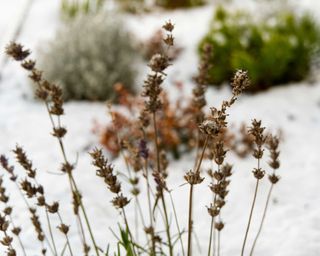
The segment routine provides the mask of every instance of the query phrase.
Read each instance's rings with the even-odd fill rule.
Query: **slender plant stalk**
[[[66,239],[67,243],[67,246],[69,250],[70,254],[70,256],[73,256],[72,247],[71,247],[68,235],[69,234],[65,234]],[[59,212],[58,210],[57,214],[59,218],[61,224],[62,222],[63,224],[63,221],[60,213]]]
[[[191,247],[192,239],[192,224],[193,226],[192,213],[193,195],[193,184],[190,184],[189,199],[189,208],[188,227],[188,238],[187,255],[190,256],[192,255],[192,245]],[[201,172],[200,171],[200,169],[206,148],[208,144],[209,136],[206,136],[205,142],[204,144],[200,158],[196,167],[195,173]]]
[[[19,234],[15,235],[17,236],[20,246],[24,255],[25,256],[27,256],[24,245],[23,244],[23,243]],[[9,218],[13,228],[15,229],[16,227],[14,223],[13,219],[11,215],[9,215]]]
[[[172,246],[170,230],[168,215],[167,211],[166,204],[164,196],[163,191],[161,191],[160,196],[164,212],[165,220],[166,232],[168,241],[169,251],[170,256],[173,256],[173,246]],[[157,166],[157,170],[160,174],[161,173],[160,164],[160,154],[158,142],[158,133],[156,121],[156,113],[154,112],[152,113],[155,138],[156,156]]]
[[[208,254],[208,256],[212,255],[211,254],[212,241],[213,233],[214,219],[212,216],[211,219],[210,232],[209,239]]]
[[[47,224],[48,222],[48,227],[51,240],[53,246],[54,254],[55,255],[57,256],[58,255],[57,250],[55,243],[55,242],[53,234],[50,220],[47,208],[45,209]]]
[[[99,256],[99,250],[94,237],[88,217],[84,206],[81,198],[79,198],[80,207],[82,211],[87,227],[92,241],[96,252],[97,256]],[[73,174],[70,174],[75,191],[77,191],[79,194],[79,191],[77,187],[76,183],[72,175]]]
[[[152,210],[151,201],[151,195],[149,179],[148,165],[148,161],[146,158],[145,163],[145,173],[147,192],[147,196],[148,204],[150,227],[152,228],[151,237],[151,255],[155,255],[156,254],[155,249],[154,230],[154,227]]]
[[[97,256],[99,256],[99,250],[94,237],[93,234],[85,208],[82,201],[81,197],[78,197],[79,202],[81,211],[82,211],[90,236]],[[79,196],[80,192],[75,181],[73,176],[71,172],[68,172],[68,177],[70,181],[71,189],[73,191]],[[57,138],[58,140],[62,155],[66,164],[70,164],[69,163],[66,156],[65,149],[63,142],[61,138]],[[45,101],[46,108],[51,122],[53,128],[56,128],[56,126],[51,113],[50,110],[49,105],[47,101]],[[58,126],[61,127],[60,115],[59,117],[58,115]],[[81,222],[81,218],[80,215],[77,215],[79,219],[79,222]]]
[[[190,256],[192,255],[192,245],[191,247],[192,241],[192,212],[193,190],[193,186],[191,183],[190,187],[189,198],[189,210],[188,227],[188,246],[187,255]]]
[[[179,236],[178,237],[181,245],[182,255],[185,256],[184,245],[183,246],[182,234],[178,220],[176,210],[173,199],[171,194],[171,190],[169,193],[169,194],[171,202],[172,207],[173,209],[175,221]]]
[[[220,244],[221,238],[221,231],[218,231],[218,235],[217,240],[218,244],[217,249],[217,256],[220,256],[220,250],[221,242]]]
[[[126,227],[128,231],[132,245],[133,253],[136,256],[137,256],[137,252],[136,254],[134,243],[132,234],[129,227],[128,221],[125,210],[126,209],[122,208],[122,211]]]
[[[251,208],[248,222],[243,243],[241,252],[241,256],[245,255],[244,254],[245,247],[247,239],[248,233],[250,228],[251,222],[252,217],[255,204],[258,190],[259,184],[259,179],[256,179],[256,183],[254,195]]]
[[[258,239],[261,233],[265,219],[268,207],[270,202],[272,190],[273,190],[274,184],[271,184],[268,194],[267,199],[264,210],[263,214],[259,228],[259,229],[255,238],[250,252],[250,256],[252,256]]]
[[[21,190],[17,181],[15,180],[14,182],[21,196],[22,197],[25,204],[30,211],[31,207],[22,191]],[[43,233],[44,237],[49,247],[49,248],[53,255],[54,253],[54,252],[52,248],[51,244],[50,244],[48,239],[44,232]],[[41,241],[42,250],[43,249],[45,249],[43,241]]]
[[[83,225],[82,220],[78,212],[76,215],[75,213],[78,223],[78,230],[80,238],[82,241],[83,246],[85,247],[87,245],[86,238]],[[74,190],[73,185],[71,179],[71,178],[68,173],[68,176],[69,184],[71,191],[71,193],[74,193]]]

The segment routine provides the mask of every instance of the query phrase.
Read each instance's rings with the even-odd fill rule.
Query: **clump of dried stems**
[[[208,246],[207,255],[221,255],[221,233],[225,226],[222,209],[225,208],[233,166],[225,161],[228,149],[223,136],[228,124],[228,110],[234,105],[241,94],[250,84],[247,72],[240,70],[236,71],[232,83],[232,95],[218,107],[211,107],[208,115],[205,110],[207,103],[205,97],[208,70],[210,66],[208,58],[204,58],[200,64],[191,104],[193,118],[187,120],[198,127],[195,146],[196,155],[194,165],[184,175],[185,183],[189,186],[188,221],[186,230],[181,228],[174,201],[167,181],[169,160],[161,139],[158,120],[163,113],[162,85],[167,76],[166,71],[172,63],[166,52],[153,55],[149,63],[150,71],[144,83],[142,95],[145,99],[144,106],[138,117],[139,124],[136,143],[129,143],[117,133],[115,134],[121,156],[126,164],[127,172],[121,175],[104,155],[101,149],[95,148],[90,153],[92,164],[96,170],[96,175],[102,179],[108,189],[114,196],[111,202],[114,207],[123,216],[123,225],[120,224],[120,234],[116,254],[110,252],[108,241],[103,245],[98,245],[80,191],[75,178],[75,165],[68,160],[63,139],[67,132],[61,121],[64,110],[61,88],[43,78],[42,72],[36,68],[35,61],[28,59],[30,51],[24,49],[22,45],[13,42],[7,46],[6,53],[21,64],[23,68],[29,72],[29,77],[37,85],[36,96],[43,102],[52,125],[52,135],[57,139],[62,158],[61,171],[68,179],[74,215],[79,225],[79,235],[82,240],[82,255],[172,255],[193,255],[193,224],[197,221],[193,215],[194,192],[200,184],[206,183],[202,165],[204,161],[209,161],[216,167],[208,172],[210,178],[208,195],[212,195],[212,201],[208,203],[207,209],[209,226]],[[63,221],[59,202],[49,202],[44,188],[38,181],[37,170],[22,147],[17,145],[13,152],[18,163],[25,171],[24,177],[18,176],[6,156],[1,155],[0,162],[8,177],[15,185],[29,210],[30,219],[35,231],[36,238],[39,242],[40,253],[45,256],[48,252],[53,255],[80,255],[69,236],[70,226]],[[256,184],[243,244],[240,255],[244,255],[245,248],[257,197],[259,185],[266,172],[260,167],[265,145],[269,149],[271,158],[269,164],[273,171],[269,176],[271,184],[259,229],[249,255],[253,254],[262,230],[273,188],[280,178],[275,174],[279,166],[279,139],[273,136],[266,136],[261,121],[253,120],[248,133],[252,138],[253,156],[258,161],[253,171]],[[1,244],[5,247],[6,255],[18,255],[17,251],[24,255],[30,255],[20,235],[23,230],[15,222],[12,216],[14,204],[10,202],[1,175],[0,177],[0,197],[3,207],[0,217]],[[173,30],[174,26],[170,20],[163,27],[165,34],[164,42],[168,52],[174,44]],[[65,238],[65,248],[57,248],[55,226]],[[135,207],[135,223],[129,221],[126,212],[133,203]],[[140,201],[142,200],[141,191],[146,192],[147,210],[143,212]],[[142,242],[132,228],[133,224],[136,232],[141,226],[146,239]],[[45,214],[47,229],[43,228],[43,223],[38,213],[43,210]],[[52,224],[52,215],[57,215],[59,222],[57,226]],[[213,49],[206,45],[204,50],[209,58]],[[122,189],[125,184],[131,187],[130,194]],[[151,129],[154,136],[147,136],[146,131]],[[177,235],[173,231],[173,225],[176,225]],[[173,222],[169,217],[172,213],[174,217]],[[15,248],[16,244],[20,245],[21,249]],[[114,112],[110,109],[110,113],[114,117]],[[123,183],[123,175],[127,182]]]

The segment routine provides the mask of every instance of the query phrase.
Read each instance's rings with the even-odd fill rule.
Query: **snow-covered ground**
[[[313,84],[306,82],[278,88],[260,94],[241,97],[230,113],[230,123],[248,122],[254,118],[262,119],[265,126],[274,131],[281,129],[283,136],[281,148],[281,181],[274,190],[272,203],[261,238],[256,249],[256,256],[320,256],[320,148],[320,80]],[[8,155],[13,163],[12,150],[17,143],[23,145],[39,172],[39,181],[46,186],[49,199],[59,200],[62,205],[70,205],[70,200],[67,178],[58,172],[61,160],[56,140],[49,135],[51,128],[44,106],[30,97],[30,90],[27,75],[15,63],[9,62],[1,71],[2,77],[0,84],[0,152]],[[66,138],[67,152],[70,159],[77,160],[76,179],[83,194],[85,203],[99,244],[116,241],[108,228],[117,229],[116,221],[122,221],[110,204],[111,197],[101,180],[96,177],[87,152],[99,143],[97,136],[92,133],[93,120],[104,123],[108,121],[105,104],[101,103],[69,102],[66,106],[66,116],[62,119],[69,131]],[[147,38],[167,20],[171,19],[176,25],[175,35],[177,43],[184,48],[184,52],[169,72],[167,89],[171,81],[180,80],[189,85],[192,76],[196,71],[197,58],[195,50],[198,41],[205,33],[214,8],[211,5],[191,10],[168,12],[158,12],[140,16],[131,16],[127,18],[128,24],[137,36]],[[239,255],[255,183],[251,173],[254,163],[253,159],[241,160],[230,154],[227,161],[235,164],[227,205],[223,211],[223,216],[226,226],[222,233],[222,255],[229,256]],[[59,21],[59,0],[34,0],[22,32],[17,40],[32,49],[37,49],[40,42],[53,36]],[[169,187],[173,189],[173,196],[176,200],[180,225],[187,227],[187,186],[179,187],[183,182],[183,173],[193,166],[192,160],[193,155],[188,155],[179,163],[173,162],[170,168]],[[194,255],[206,255],[206,248],[209,234],[208,227],[210,220],[205,207],[210,203],[210,194],[207,185],[197,186],[195,193],[195,213],[194,226],[202,250],[200,254],[195,245]],[[14,215],[17,223],[29,228],[23,230],[22,235],[27,249],[30,255],[40,255],[39,245],[35,239],[33,228],[29,225],[28,214],[21,199],[11,183],[6,182],[9,194],[14,205]],[[21,0],[2,0],[0,4],[0,32],[1,60],[3,57],[3,49],[10,37],[25,2]],[[320,18],[320,2],[316,0],[291,0],[293,7],[299,10],[307,9],[313,13],[315,17]],[[251,234],[255,233],[270,182],[264,180],[261,187]],[[210,89],[207,96],[209,105],[217,105],[226,97],[230,95],[229,89],[225,87],[220,90]],[[66,222],[77,226],[73,221],[70,206],[63,209]],[[256,1],[238,0],[235,5],[256,8]],[[75,242],[79,243],[76,228],[72,228],[70,235]],[[123,163],[116,159],[115,164],[118,169],[124,168]],[[254,236],[249,236],[249,246]],[[63,239],[57,241],[61,248]],[[133,213],[129,213],[129,218],[133,218]],[[81,255],[80,247],[76,255]],[[17,172],[22,173],[18,167]]]

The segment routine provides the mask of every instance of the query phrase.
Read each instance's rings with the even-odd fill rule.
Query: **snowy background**
[[[239,124],[243,121],[249,122],[254,118],[262,119],[264,124],[270,131],[282,131],[280,182],[274,189],[272,202],[261,238],[256,249],[256,256],[320,256],[320,80],[308,81],[274,89],[252,96],[242,96],[230,112],[230,122]],[[58,173],[61,160],[57,144],[54,138],[49,135],[51,128],[44,106],[32,98],[28,79],[26,74],[16,63],[6,62],[3,54],[5,45],[11,40],[15,29],[28,3],[28,0],[0,0],[0,153],[9,155],[12,164],[14,159],[11,151],[17,143],[23,146],[39,171],[39,181],[47,187],[48,198],[58,200],[64,205],[70,205],[69,189],[66,177]],[[98,242],[103,245],[114,242],[114,238],[108,228],[117,229],[118,213],[111,207],[109,194],[101,180],[95,176],[95,170],[90,164],[88,150],[99,144],[99,138],[92,133],[94,119],[103,124],[108,122],[105,103],[70,102],[65,105],[66,111],[63,122],[69,130],[65,142],[70,160],[77,161],[76,179],[81,189]],[[128,16],[126,21],[138,38],[147,38],[167,20],[171,19],[176,25],[175,35],[177,43],[185,49],[169,73],[167,89],[172,81],[182,81],[187,85],[191,85],[191,78],[197,70],[197,58],[196,51],[197,43],[206,32],[215,4],[198,8],[168,12],[156,12],[140,16]],[[235,164],[227,205],[223,210],[223,220],[227,224],[222,233],[222,255],[227,256],[239,255],[255,183],[251,171],[255,163],[251,159],[241,160],[229,153],[227,161]],[[59,0],[33,0],[18,40],[32,50],[35,58],[40,43],[53,37],[59,21]],[[187,186],[179,187],[183,182],[183,175],[193,164],[193,153],[178,163],[173,162],[170,168],[169,187],[173,189],[173,195],[176,200],[180,226],[187,227]],[[207,228],[210,222],[205,206],[209,204],[211,195],[206,185],[196,187],[195,194],[195,231],[199,240],[201,252],[194,246],[194,255],[205,255],[209,233]],[[11,200],[15,206],[13,213],[17,223],[25,227],[22,234],[27,249],[30,255],[40,255],[38,242],[34,239],[33,228],[29,223],[28,215],[22,200],[12,185],[6,182]],[[252,227],[252,232],[248,242],[249,248],[259,220],[270,183],[265,179],[262,183]],[[291,0],[292,5],[297,11],[308,10],[320,21],[320,0]],[[230,95],[230,90],[226,87],[219,89],[210,88],[207,97],[209,105],[218,106],[222,100]],[[233,5],[250,8],[258,13],[261,6],[258,1],[238,0]],[[70,206],[63,209],[66,222],[74,226]],[[79,243],[76,229],[72,228],[70,232],[75,243]],[[125,168],[119,159],[115,163],[117,169]],[[58,244],[62,247],[62,236],[57,231],[57,236],[61,238]],[[145,74],[142,69],[140,85]],[[76,255],[82,255],[80,248]]]

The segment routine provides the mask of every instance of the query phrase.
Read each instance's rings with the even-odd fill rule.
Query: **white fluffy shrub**
[[[104,100],[112,98],[114,94],[113,85],[119,82],[124,84],[127,89],[132,90],[135,76],[135,72],[134,68],[135,62],[136,52],[133,48],[131,38],[118,17],[105,14],[88,15],[82,16],[69,23],[65,24],[58,31],[54,40],[50,42],[40,58],[40,64],[45,72],[47,78],[57,83],[63,88],[65,99],[86,100]]]

